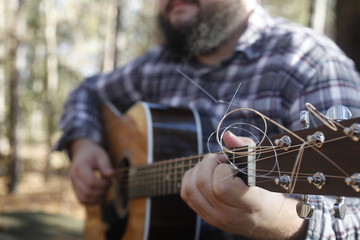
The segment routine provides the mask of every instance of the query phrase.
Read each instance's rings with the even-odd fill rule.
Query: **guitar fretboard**
[[[182,178],[186,171],[193,167],[197,163],[201,160],[200,155],[199,157],[185,158],[181,158],[177,159],[158,162],[154,164],[148,165],[143,166],[131,167],[128,172],[128,179],[127,183],[128,193],[129,198],[138,198],[160,196],[167,195],[176,194],[180,193]]]

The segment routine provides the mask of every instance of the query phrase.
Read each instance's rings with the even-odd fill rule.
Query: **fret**
[[[168,193],[168,188],[169,180],[168,182],[169,172],[168,174],[169,168],[169,161],[165,161],[167,162],[164,162],[163,180],[164,184],[163,182],[163,195],[167,195]]]
[[[166,178],[167,184],[167,190],[166,192],[168,195],[171,194],[172,180],[172,161],[168,161],[168,169]]]
[[[153,179],[152,178],[154,169],[153,166],[149,165],[150,166],[142,167],[140,168],[142,181],[141,182],[141,195],[143,196],[147,196],[151,194],[151,188]]]
[[[152,168],[151,173],[149,177],[148,184],[147,184],[149,188],[149,192],[148,196],[156,196],[157,188],[158,190],[157,185],[157,167],[152,165],[151,170]]]
[[[161,162],[163,163],[159,165],[161,165],[161,189],[160,196],[164,195],[165,194],[166,184],[165,177],[166,167],[165,162]]]
[[[161,177],[162,181],[161,188],[161,195],[165,195],[166,187],[166,162],[161,162],[163,163],[162,166],[162,173]]]
[[[174,183],[176,168],[176,163],[173,161],[170,162],[169,175],[169,181],[168,190],[168,194],[174,194]]]
[[[199,156],[196,158],[192,158],[176,159],[162,162],[158,162],[157,164],[148,165],[130,168],[129,172],[128,181],[128,190],[130,198],[149,197],[167,195],[180,193],[182,179],[186,171],[187,171],[196,165],[200,160]]]
[[[153,166],[153,175],[151,179],[151,184],[153,188],[153,189],[150,196],[156,196],[158,189],[157,185],[158,181],[157,176],[157,170],[156,166]]]
[[[171,183],[170,181],[171,179],[171,161],[167,161],[166,164],[166,169],[165,167],[166,171],[164,172],[166,172],[164,176],[165,185],[164,194],[168,195],[170,194],[169,187]]]
[[[184,164],[182,160],[180,161],[176,161],[174,164],[174,170],[173,187],[173,192],[171,193],[175,194],[180,192],[182,177],[183,177],[181,169],[183,165]]]
[[[174,178],[173,193],[179,193],[180,187],[180,183],[182,178],[181,171],[178,171],[180,167],[181,168],[183,164],[183,162],[181,161],[177,162],[175,164]]]
[[[157,196],[161,196],[162,194],[162,167],[161,163],[158,167],[157,178],[158,183],[157,186],[158,187]]]
[[[143,193],[144,187],[144,178],[145,176],[143,172],[144,172],[144,169],[139,169],[139,172],[138,177],[139,181],[137,182],[139,182],[138,189],[138,194],[139,196],[143,194],[144,192]]]
[[[135,173],[136,169],[130,169],[129,173],[129,177],[128,190],[129,198],[133,198],[135,194],[134,193],[134,180],[133,180],[134,178],[133,177]]]
[[[168,175],[168,179],[167,194],[172,194],[173,192],[172,193],[173,185],[173,179],[174,175],[173,177],[174,167],[174,163],[173,161],[169,161]]]
[[[174,172],[173,187],[173,192],[171,193],[177,193],[178,175],[177,177],[178,173],[178,168],[177,163],[174,163]]]

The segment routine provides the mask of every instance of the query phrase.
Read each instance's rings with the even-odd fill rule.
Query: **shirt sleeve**
[[[139,82],[142,77],[140,69],[145,58],[136,59],[125,66],[117,69],[109,73],[96,75],[85,79],[78,87],[73,90],[66,101],[60,123],[60,128],[63,133],[58,142],[54,145],[53,149],[58,151],[67,150],[70,142],[76,139],[89,139],[100,145],[104,145],[105,141],[103,134],[103,125],[101,109],[102,105],[109,103],[119,110],[123,112],[136,102],[142,98],[141,90],[139,87]]]
[[[360,117],[360,78],[358,73],[350,62],[346,61],[341,61],[337,59],[331,59],[322,63],[316,71],[314,75],[307,75],[302,90],[300,90],[297,97],[294,101],[288,115],[288,119],[291,119],[290,129],[299,129],[299,114],[301,110],[306,110],[306,103],[310,103],[319,111],[324,114],[331,107],[335,105],[343,105],[348,108],[352,113],[352,117]],[[310,127],[315,127],[324,124],[313,117],[312,122]]]
[[[100,106],[101,102],[99,96],[95,90],[96,83],[101,76],[97,75],[86,79],[75,89],[71,93],[66,101],[60,123],[60,127],[63,132],[62,136],[55,145],[53,149],[59,151],[67,149],[69,144],[72,140],[85,138],[90,139],[99,144],[102,144],[103,140],[101,135],[102,129],[100,114]]]

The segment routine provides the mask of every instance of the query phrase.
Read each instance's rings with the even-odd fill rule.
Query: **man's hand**
[[[104,197],[110,185],[112,177],[114,173],[108,155],[99,145],[88,139],[81,139],[73,142],[71,146],[72,165],[70,171],[70,177],[75,192],[80,202],[84,204],[95,204],[100,202]]]
[[[260,239],[303,239],[306,231],[306,225],[303,220],[298,217],[296,213],[296,208],[297,200],[286,198],[281,193],[275,193],[256,187],[249,187],[239,178],[234,174],[234,170],[230,166],[223,155],[209,154],[204,157],[204,159],[193,168],[186,172],[182,183],[181,196],[188,205],[208,223],[225,231],[244,236]],[[227,147],[236,147],[248,145],[252,143],[251,139],[237,137],[228,131],[223,138]]]

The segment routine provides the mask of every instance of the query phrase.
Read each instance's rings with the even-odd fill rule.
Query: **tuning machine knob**
[[[320,172],[318,172],[313,175],[314,176],[309,176],[307,179],[308,183],[312,184],[318,189],[323,189],[321,188],[325,185],[326,181],[326,178],[324,174]]]
[[[288,136],[286,135],[280,138],[281,139],[276,139],[274,142],[276,146],[285,149],[283,150],[288,150],[290,147],[292,143],[291,138]]]
[[[355,141],[359,141],[360,137],[360,124],[356,123],[353,124],[349,127],[344,129],[344,132],[347,136],[351,138]]]
[[[297,204],[296,208],[298,216],[303,219],[310,219],[312,216],[315,209],[315,206],[310,203],[308,195],[303,195],[302,197],[302,201]]]
[[[350,177],[345,178],[345,181],[347,185],[352,187],[356,192],[360,192],[360,173],[356,173],[354,174]]]
[[[352,114],[350,110],[346,107],[342,105],[334,105],[327,110],[326,115],[328,118],[339,122],[340,121],[344,120],[349,119],[352,117]]]
[[[334,211],[334,217],[340,219],[344,219],[346,214],[346,208],[345,201],[345,197],[337,197],[336,202],[334,205],[333,209]]]
[[[300,125],[302,129],[308,129],[310,127],[309,112],[305,110],[303,111],[301,111],[300,114]]]
[[[289,175],[285,174],[279,178],[276,178],[275,180],[275,184],[281,187],[286,190],[288,190],[290,186],[292,181],[291,182],[291,177]]]
[[[307,136],[307,140],[309,143],[310,144],[314,144],[316,147],[321,148],[323,145],[325,141],[325,135],[321,132],[317,131],[319,132],[316,132],[312,135]]]

